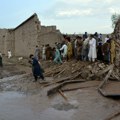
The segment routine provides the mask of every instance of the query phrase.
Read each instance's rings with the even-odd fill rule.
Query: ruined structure
[[[119,19],[115,26],[115,28],[113,34],[115,36],[116,42],[117,43],[116,46],[116,66],[118,66],[120,72],[120,19]]]
[[[55,42],[60,42],[63,38],[59,30],[56,29],[56,26],[42,26],[37,16],[37,14],[34,14],[18,26],[16,28],[12,29],[0,29],[0,50],[2,53],[3,54],[7,55],[7,51],[10,50],[11,50],[13,55],[18,56],[27,56],[31,53],[34,53],[35,47],[37,44],[40,48],[43,44],[49,44],[53,47]]]

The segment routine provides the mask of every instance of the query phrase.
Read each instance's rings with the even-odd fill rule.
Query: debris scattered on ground
[[[70,61],[70,62],[63,63],[62,65],[55,65],[45,69],[45,76],[48,77],[53,77],[54,79],[48,83],[43,86],[46,87],[51,85],[55,85],[55,86],[49,89],[47,93],[48,96],[56,93],[63,88],[63,87],[72,83],[73,84],[77,82],[78,83],[84,82],[88,81],[97,80],[101,81],[101,83],[98,87],[100,90],[101,91],[102,86],[107,83],[108,80],[120,81],[120,78],[119,73],[116,72],[118,68],[113,64],[110,64],[110,65],[99,62],[92,63],[88,62],[78,61],[79,62],[74,61]],[[79,87],[77,88],[65,90],[63,91],[68,91],[75,90],[79,89]]]

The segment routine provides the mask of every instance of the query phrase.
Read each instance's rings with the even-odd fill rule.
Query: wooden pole
[[[60,95],[67,101],[68,101],[68,99],[60,89],[58,90]]]

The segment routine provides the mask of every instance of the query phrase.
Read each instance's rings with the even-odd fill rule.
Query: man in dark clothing
[[[83,39],[89,38],[88,37],[88,35],[86,31],[84,35],[83,33]]]
[[[103,57],[102,48],[102,43],[99,43],[98,47],[97,45],[97,59],[101,61],[103,61]]]
[[[76,42],[77,50],[77,60],[82,60],[82,49],[83,41],[81,36],[78,36],[77,39],[77,44]]]
[[[30,62],[32,65],[32,69],[33,75],[35,79],[35,83],[37,80],[39,76],[42,80],[44,80],[43,71],[38,61],[35,57],[34,58],[32,54],[28,57],[31,59]]]
[[[45,52],[46,56],[46,60],[50,60],[52,55],[52,49],[48,43],[46,46],[46,54]]]
[[[107,41],[107,42],[103,44],[102,48],[103,58],[104,62],[108,64],[110,63],[110,40]]]

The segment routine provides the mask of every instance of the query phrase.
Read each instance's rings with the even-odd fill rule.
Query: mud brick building
[[[27,57],[30,53],[34,53],[35,47],[37,44],[40,48],[43,44],[49,44],[53,47],[55,42],[59,42],[63,39],[62,35],[59,30],[56,29],[56,26],[42,26],[41,23],[38,18],[37,14],[36,13],[34,14],[22,23],[15,28],[13,29],[0,29],[0,50],[2,53],[3,54],[7,55],[7,51],[10,50],[11,50],[13,55],[18,56],[23,56]]]
[[[117,43],[116,52],[116,66],[118,66],[119,67],[119,71],[120,71],[120,19],[119,19],[115,26],[115,28],[113,34],[115,37]]]

